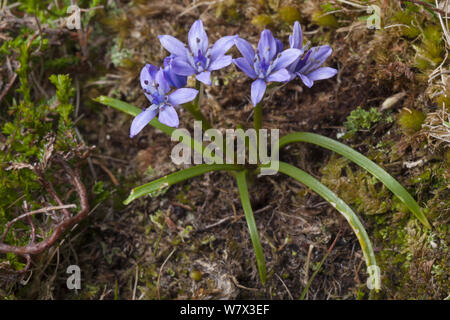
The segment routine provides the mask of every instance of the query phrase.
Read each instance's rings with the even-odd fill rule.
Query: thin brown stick
[[[119,183],[117,179],[109,169],[99,161],[95,159],[92,159],[92,163],[98,165],[109,177],[115,186],[119,186]]]
[[[60,238],[63,233],[82,220],[89,214],[89,207],[87,193],[85,187],[80,179],[78,169],[73,170],[66,162],[60,161],[68,174],[70,182],[75,188],[80,200],[80,211],[75,215],[63,220],[55,226],[52,234],[47,238],[40,242],[19,247],[2,243],[0,243],[0,253],[13,253],[25,257],[32,254],[39,254],[53,245]]]
[[[176,248],[174,248],[167,257],[161,266],[158,274],[157,281],[157,294],[158,300],[161,300],[160,291],[160,280],[162,273],[163,269],[165,265],[176,250]]]
[[[13,75],[8,83],[0,95],[0,103],[4,97],[8,92],[14,83],[17,77],[17,73],[13,73],[15,74]]]
[[[7,234],[12,225],[16,223],[18,221],[26,217],[29,217],[36,214],[40,213],[44,213],[49,211],[65,209],[70,208],[74,208],[77,206],[73,204],[69,205],[55,206],[47,207],[32,211],[23,214],[15,218],[6,224],[5,229],[0,240],[2,242],[4,241]]]

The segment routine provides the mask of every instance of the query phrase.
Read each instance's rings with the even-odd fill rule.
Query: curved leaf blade
[[[373,286],[376,290],[380,290],[381,282],[375,256],[371,242],[365,229],[358,217],[349,206],[328,188],[316,179],[304,171],[287,163],[279,162],[279,170],[280,172],[289,176],[304,184],[318,194],[328,202],[345,217],[353,230],[359,242],[363,252],[368,270]]]
[[[260,277],[262,283],[265,284],[266,280],[266,271],[265,260],[255,220],[249,197],[248,188],[246,178],[246,171],[240,171],[236,173],[237,183],[240,195],[240,197],[244,213],[249,231],[251,240],[254,248],[259,273]]]
[[[345,145],[332,139],[317,134],[305,132],[295,132],[282,137],[279,141],[279,148],[291,143],[298,142],[305,142],[314,144],[333,151],[354,162],[372,174],[379,180],[401,200],[425,227],[431,229],[431,226],[420,207],[414,199],[404,187],[388,173],[372,161],[360,153]]]
[[[131,190],[130,194],[124,202],[125,206],[136,199],[145,195],[158,193],[168,188],[172,185],[177,183],[197,176],[208,172],[221,170],[234,171],[240,170],[243,168],[241,166],[229,164],[201,164],[196,166],[175,172],[143,185],[135,188]]]

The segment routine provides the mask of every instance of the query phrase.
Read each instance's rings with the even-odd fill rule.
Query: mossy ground
[[[449,244],[450,179],[449,142],[442,120],[448,122],[448,74],[428,80],[439,64],[448,70],[448,62],[444,60],[447,48],[436,15],[421,7],[409,4],[403,7],[392,1],[372,1],[382,9],[382,30],[369,30],[364,19],[365,13],[336,1],[250,1],[230,0],[194,5],[188,1],[161,1],[86,2],[85,7],[103,5],[89,22],[87,43],[80,34],[48,32],[50,51],[36,45],[48,59],[33,58],[29,66],[45,73],[69,73],[74,80],[75,126],[86,144],[97,147],[82,169],[83,179],[90,193],[91,214],[56,246],[33,258],[33,273],[20,276],[0,273],[0,296],[12,299],[34,298],[47,299],[196,299],[229,298],[299,299],[315,269],[321,268],[308,290],[306,299],[367,299],[366,274],[362,254],[357,241],[344,218],[318,196],[300,184],[279,175],[253,181],[250,192],[269,272],[268,283],[264,287],[259,281],[256,263],[234,180],[226,173],[212,173],[173,187],[157,198],[142,198],[125,207],[122,203],[131,188],[177,169],[170,160],[170,144],[167,136],[148,127],[132,141],[128,136],[130,117],[91,101],[102,93],[140,106],[147,106],[138,81],[138,75],[143,63],[161,64],[165,54],[156,37],[160,34],[171,34],[183,40],[190,25],[198,18],[202,19],[212,42],[224,35],[237,34],[255,44],[262,29],[267,27],[287,45],[293,19],[299,19],[309,41],[314,45],[329,44],[334,51],[327,64],[340,70],[334,79],[317,82],[311,90],[293,81],[273,94],[264,107],[264,127],[280,129],[280,134],[296,131],[309,131],[340,139],[383,167],[411,192],[425,210],[434,229],[426,230],[393,195],[369,174],[339,157],[316,147],[300,144],[288,148],[281,158],[319,177],[359,214],[374,245],[382,277],[382,290],[372,298],[401,299],[443,299],[449,295]],[[218,128],[230,128],[239,123],[249,126],[252,110],[248,97],[250,81],[232,66],[215,74],[212,87],[208,89],[204,112]],[[78,292],[68,290],[66,268],[73,263],[82,269],[82,289]],[[51,89],[46,77],[28,76],[34,83],[29,99],[36,101]],[[24,98],[17,82],[6,96],[8,103]],[[190,128],[192,121],[187,112],[180,111],[182,126]],[[33,12],[23,15],[23,9],[14,8],[13,14],[23,17],[23,24]],[[321,267],[319,263],[337,237],[336,245]],[[42,20],[48,15],[41,9],[33,9]],[[5,66],[1,73],[9,80]]]

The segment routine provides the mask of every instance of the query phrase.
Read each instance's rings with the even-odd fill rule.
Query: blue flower
[[[173,71],[173,63],[174,57],[175,56],[171,55],[164,59],[164,74],[166,79],[172,87],[179,88],[183,88],[187,83],[187,77],[178,75]]]
[[[208,37],[205,31],[201,20],[197,20],[191,27],[188,36],[188,40],[189,46],[172,36],[168,35],[160,35],[159,39],[163,47],[172,54],[173,58],[172,65],[172,69],[175,74],[182,76],[189,76],[195,74],[197,80],[207,85],[211,85],[211,71],[218,70],[231,64],[232,57],[224,54],[234,45],[233,40],[238,36],[226,36],[221,38],[211,47],[209,47]]]
[[[287,68],[291,74],[291,80],[298,76],[308,88],[312,88],[314,81],[326,79],[330,78],[337,74],[337,69],[326,67],[321,67],[327,58],[331,55],[332,51],[331,47],[327,45],[317,47],[313,47],[306,52],[307,53],[297,59]],[[303,37],[301,27],[298,21],[294,23],[293,33],[289,38],[291,48],[299,49],[304,53],[307,47],[303,48]]]
[[[165,125],[172,127],[178,127],[179,123],[179,119],[175,107],[181,104],[194,100],[198,93],[197,90],[190,88],[184,88],[178,89],[169,94],[168,94],[171,89],[170,84],[165,77],[164,69],[148,64],[143,67],[140,76],[140,82],[146,96],[151,103],[152,104],[133,119],[130,130],[130,137],[136,136],[157,114],[159,112],[158,120]]]
[[[264,30],[261,34],[256,53],[250,44],[245,39],[237,38],[235,41],[236,46],[243,56],[233,60],[233,63],[251,78],[256,80],[252,82],[251,91],[251,101],[255,107],[262,99],[267,86],[267,82],[285,82],[291,80],[291,75],[286,68],[291,64],[302,54],[301,50],[293,48],[282,51],[283,47],[281,41],[275,39],[269,30]]]

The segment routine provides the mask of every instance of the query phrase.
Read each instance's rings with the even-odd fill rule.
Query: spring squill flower
[[[130,137],[133,137],[139,133],[157,114],[159,112],[158,120],[165,125],[172,127],[177,127],[179,124],[179,119],[175,107],[181,104],[194,100],[198,93],[197,90],[190,88],[185,88],[177,89],[171,93],[168,94],[171,89],[168,81],[166,80],[163,69],[149,64],[148,64],[143,67],[140,76],[140,82],[146,96],[151,103],[152,104],[133,119],[130,130]]]
[[[282,51],[282,44],[279,40],[274,38],[272,34],[269,30],[264,30],[261,35],[256,52],[250,44],[245,40],[238,37],[235,41],[236,46],[241,53],[243,57],[238,58],[233,60],[233,63],[251,78],[256,80],[252,82],[251,91],[251,101],[255,107],[262,99],[267,86],[267,82],[285,82],[291,80],[291,75],[286,68],[296,60],[302,53],[300,49],[293,48]]]
[[[174,73],[183,76],[189,76],[195,74],[197,80],[207,85],[211,85],[211,71],[218,70],[228,66],[232,61],[232,57],[224,54],[234,45],[233,40],[238,36],[226,36],[221,38],[211,47],[209,47],[208,37],[205,31],[201,20],[197,20],[191,27],[188,36],[188,46],[174,37],[169,35],[160,35],[159,39],[163,47],[173,55],[172,69]]]
[[[177,75],[173,70],[173,63],[174,57],[175,56],[171,55],[164,59],[164,74],[167,81],[169,82],[170,86],[177,88],[183,88],[187,83],[187,77],[185,76]]]
[[[329,67],[321,67],[327,58],[331,55],[332,51],[331,47],[327,45],[322,45],[324,46],[313,47],[306,52],[307,53],[297,59],[287,68],[291,74],[291,80],[298,76],[308,88],[312,88],[314,81],[326,79],[330,78],[337,74],[337,70]],[[291,48],[295,48],[301,50],[303,54],[308,47],[303,47],[303,37],[301,27],[297,20],[294,24],[293,33],[289,38]]]

